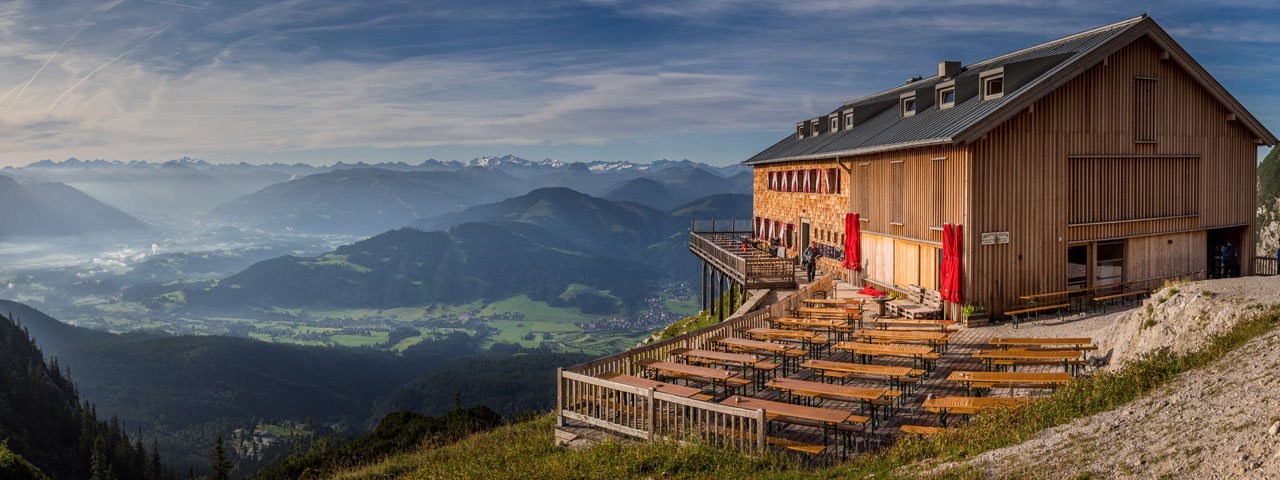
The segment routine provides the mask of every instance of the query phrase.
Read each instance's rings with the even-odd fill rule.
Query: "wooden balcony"
[[[752,234],[750,221],[740,220],[709,220],[707,221],[694,221],[690,230],[690,251],[716,269],[747,289],[797,288],[794,260],[774,257],[768,252],[753,248],[742,249],[741,237]]]

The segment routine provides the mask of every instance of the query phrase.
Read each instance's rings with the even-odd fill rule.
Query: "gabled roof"
[[[742,163],[748,165],[848,156],[923,146],[966,143],[974,141],[1115,52],[1145,35],[1150,37],[1230,111],[1266,145],[1276,145],[1277,139],[1161,28],[1147,15],[1137,17],[1065,37],[966,66],[955,79],[926,78],[847,102],[831,113],[879,111],[851,129],[799,138],[794,133]],[[1008,85],[1002,98],[982,100],[979,96],[958,100],[954,106],[946,109],[926,108],[909,117],[901,117],[897,102],[901,95],[920,90],[932,91],[933,87],[953,81],[958,85],[976,82],[980,73],[1004,67],[1018,68],[1030,75],[1015,85]]]

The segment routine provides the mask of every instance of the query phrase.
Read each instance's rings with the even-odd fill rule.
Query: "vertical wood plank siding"
[[[1069,225],[1137,220],[1196,215],[1199,207],[1199,188],[1200,178],[1199,159],[1195,157],[1150,157],[1136,158],[1114,157],[1085,157],[1069,159],[1070,196],[1071,208],[1068,218]]]
[[[1203,269],[1203,252],[1190,251],[1201,247],[1204,228],[1245,226],[1245,238],[1252,239],[1255,205],[1256,151],[1252,135],[1238,122],[1227,121],[1228,111],[1173,61],[1160,60],[1160,48],[1144,37],[1111,55],[1108,61],[1094,66],[972,144],[972,208],[966,233],[966,298],[985,303],[999,313],[1016,304],[1019,295],[1065,289],[1067,242],[1109,238],[1129,238],[1180,231],[1202,230],[1175,238],[1175,254],[1198,264],[1184,267],[1194,272]],[[1126,174],[1136,185],[1151,180],[1162,182],[1153,190],[1117,185],[1107,205],[1078,194],[1073,172],[1084,185],[1103,186],[1101,176],[1115,173],[1099,166],[1110,160],[1077,164],[1069,158],[1090,156],[1168,157],[1126,163]],[[1154,264],[1167,260],[1169,238],[1154,237],[1132,241],[1125,275],[1130,281],[1159,270]],[[1187,218],[1132,221],[1069,227],[1074,212],[1098,218],[1145,216],[1189,205],[1194,214]],[[1153,121],[1154,143],[1135,143],[1135,115]],[[1137,105],[1135,78],[1156,78],[1152,102]],[[987,246],[975,245],[981,232],[1010,232],[1011,243]],[[1180,176],[1165,170],[1170,157],[1199,157],[1193,164],[1181,163],[1175,168],[1192,170]],[[1252,240],[1240,247],[1240,258],[1253,258]],[[1127,214],[1112,213],[1109,209],[1133,209]]]

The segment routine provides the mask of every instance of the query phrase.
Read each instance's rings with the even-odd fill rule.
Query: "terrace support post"
[[[704,259],[702,262],[701,283],[702,305],[702,311],[708,311],[708,278],[707,280],[708,272],[708,264]]]
[[[565,426],[565,421],[562,414],[564,402],[563,391],[563,387],[564,383],[563,378],[563,368],[556,368],[556,375],[557,384],[556,391],[556,425],[560,427]]]
[[[718,316],[719,320],[723,321],[725,317],[725,308],[729,305],[726,305],[719,300],[725,296],[726,284],[726,276],[722,274],[719,281],[720,287],[721,295],[717,297],[717,302],[722,304]]]
[[[718,287],[720,274],[718,269],[712,266],[710,279],[711,281],[711,286],[709,291],[711,295],[709,299],[710,312],[709,316],[713,317],[718,314],[720,308]]]
[[[728,306],[723,310],[728,310],[728,314],[733,315],[734,308],[737,304],[737,282],[731,278],[728,282]]]

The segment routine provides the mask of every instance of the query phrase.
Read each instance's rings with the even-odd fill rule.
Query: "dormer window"
[[[906,97],[903,97],[901,101],[901,111],[903,117],[907,117],[914,116],[916,112],[916,99],[914,95]]]
[[[839,122],[840,120],[838,116],[831,116],[829,122],[830,120],[830,125],[828,131],[832,132],[836,132],[840,130],[840,126]]]
[[[846,113],[844,116],[844,124],[846,129],[853,128],[853,113]]]
[[[797,133],[797,138],[802,139],[806,137],[806,124],[802,122],[796,125]]]
[[[938,103],[940,109],[945,109],[953,107],[955,105],[956,95],[954,86],[939,90],[937,103]]]
[[[983,76],[981,81],[983,99],[993,99],[1002,97],[1004,92],[1004,81],[1003,70],[999,72]]]

